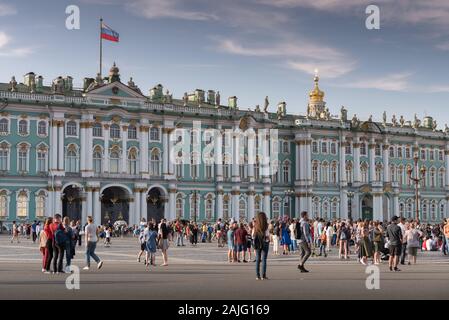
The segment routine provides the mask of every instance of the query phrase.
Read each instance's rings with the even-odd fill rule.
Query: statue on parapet
[[[186,107],[188,102],[188,94],[189,93],[185,92],[182,99],[183,101],[183,106]]]
[[[340,112],[340,118],[342,122],[346,122],[347,120],[347,111],[344,106],[342,106]]]
[[[215,104],[218,108],[220,105],[220,93],[218,90],[215,96]]]
[[[396,120],[396,115],[393,115],[392,117],[392,121],[391,119],[393,127],[396,127],[398,123],[397,118]]]
[[[269,101],[268,96],[266,96],[264,104],[264,113],[268,113]]]
[[[404,119],[403,115],[401,115],[400,118],[399,122],[401,127],[404,127],[405,123],[405,117]]]
[[[355,113],[351,121],[351,126],[354,127],[358,127],[359,125],[359,120],[356,114]]]

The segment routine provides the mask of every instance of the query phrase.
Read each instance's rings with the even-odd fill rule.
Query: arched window
[[[239,160],[239,176],[241,180],[245,180],[247,176],[246,173],[247,172],[246,167],[246,160],[244,156],[241,156]]]
[[[229,196],[227,195],[226,194],[223,198],[223,218],[225,221],[229,219]]]
[[[376,181],[382,181],[382,175],[383,169],[382,171],[382,166],[381,164],[377,164],[375,168],[375,177]]]
[[[120,126],[119,125],[114,123],[110,127],[110,138],[115,139],[120,139],[120,134],[121,134],[120,130]]]
[[[317,141],[313,141],[312,144],[312,153],[317,154],[318,152],[318,145]]]
[[[394,153],[394,148],[395,147],[391,146],[389,148],[389,156],[390,158],[394,158],[395,154]]]
[[[18,131],[19,135],[28,135],[28,121],[23,119],[19,121],[18,126]]]
[[[322,215],[321,217],[327,220],[329,216],[329,204],[327,200],[326,199],[323,203],[322,208]]]
[[[290,178],[290,163],[287,159],[287,161],[284,161],[283,166],[283,182],[285,183],[289,183],[291,179]]]
[[[28,217],[28,193],[24,190],[23,190],[19,192],[17,196],[17,217],[19,218],[23,218]]]
[[[37,194],[36,199],[36,217],[45,217],[46,214],[45,209],[46,195],[44,191],[42,190]]]
[[[128,130],[128,139],[134,140],[137,139],[137,130],[135,125],[129,125]]]
[[[366,143],[362,142],[360,145],[360,154],[363,155],[367,155],[367,150]]]
[[[240,199],[239,202],[239,220],[241,221],[245,221],[247,220],[246,209],[246,203],[244,199]]]
[[[182,218],[184,216],[183,211],[184,211],[183,209],[184,205],[183,198],[182,194],[178,194],[176,200],[176,217],[178,218]]]
[[[335,197],[332,201],[331,206],[331,217],[332,219],[336,219],[337,217],[338,205],[338,201]]]
[[[161,176],[161,171],[160,167],[161,167],[160,153],[159,149],[155,148],[153,150],[152,148],[150,159],[150,174],[153,176]]]
[[[93,155],[93,168],[94,172],[98,174],[102,172],[102,161],[103,157],[101,148],[100,147],[96,147],[94,150]]]
[[[191,176],[193,179],[197,179],[199,176],[199,156],[197,152],[192,152],[191,157],[190,170]]]
[[[422,166],[420,170],[422,170],[424,167],[425,172],[422,179],[421,179],[420,183],[421,187],[425,188],[428,184],[428,176],[429,176],[427,168],[424,166]]]
[[[135,148],[131,148],[128,153],[128,174],[135,175],[137,174],[137,149]]]
[[[38,135],[42,136],[46,136],[47,134],[47,122],[43,120],[42,120],[38,122]]]
[[[206,199],[205,208],[206,220],[211,221],[211,220],[213,216],[213,199],[212,195],[209,194]]]
[[[346,169],[345,167],[346,175],[346,179],[348,183],[352,183],[353,181],[353,169],[352,162],[350,161],[346,161]]]
[[[279,197],[275,197],[272,202],[272,215],[274,219],[276,219],[280,217],[280,206],[281,202]]]
[[[120,159],[120,154],[118,150],[117,149],[113,149],[110,154],[110,169],[109,167],[110,173],[119,173],[120,171],[120,165],[119,167]]]
[[[72,121],[67,122],[66,129],[66,135],[69,136],[77,136],[77,123],[75,121],[71,120]]]
[[[360,167],[361,177],[362,183],[367,183],[368,181],[368,166],[366,162],[363,162]]]
[[[8,217],[9,210],[8,209],[8,194],[6,190],[0,190],[0,216],[1,218],[5,218]]]
[[[182,151],[179,151],[177,156],[176,159],[176,167],[175,165],[176,176],[178,179],[183,177],[183,156]]]
[[[194,194],[191,195],[190,200],[190,218],[193,220],[198,220],[200,212],[199,207],[200,209],[200,194],[198,193],[197,192],[195,197]]]
[[[332,155],[336,155],[337,153],[336,144],[335,142],[331,142],[330,147],[330,152]]]
[[[95,124],[94,122],[93,129],[93,137],[102,137],[103,133],[102,135],[102,124],[98,122],[96,122]]]
[[[29,145],[25,144],[27,143],[22,143],[17,147],[19,147],[18,152],[18,157],[17,168],[19,172],[24,173],[28,172],[28,163],[29,149]]]
[[[391,164],[390,167],[390,178],[392,182],[396,182],[397,181],[396,172],[396,166],[393,164]]]
[[[436,186],[436,170],[433,166],[430,170],[429,180],[430,186],[431,188],[435,188]]]
[[[318,197],[314,197],[312,203],[312,216],[315,218],[320,216],[320,202]]]
[[[402,158],[403,156],[403,148],[400,146],[398,146],[397,149],[397,156],[398,158]]]
[[[2,118],[1,120],[0,118],[0,135],[5,135],[9,133],[9,122],[6,118]]]
[[[424,202],[423,200],[422,207],[422,219],[425,221],[429,220],[428,219],[428,205],[426,199]]]
[[[439,173],[438,179],[438,183],[439,187],[443,188],[444,186],[445,188],[445,170],[444,168],[440,168],[439,172],[438,175]]]
[[[329,182],[329,166],[327,162],[325,161],[324,161],[321,166],[321,182],[326,184],[327,183]]]
[[[66,172],[73,173],[75,173],[79,171],[78,162],[78,149],[76,145],[71,144],[67,147],[66,156]]]
[[[262,200],[260,196],[258,195],[256,195],[254,201],[255,201],[254,204],[254,208],[255,212],[254,213],[255,215],[259,213],[261,210],[262,206],[261,202]]]
[[[338,177],[337,176],[337,169],[338,165],[336,161],[334,161],[331,163],[330,172],[330,183],[332,184],[336,184],[337,182]]]
[[[48,149],[45,145],[41,144],[43,145],[38,146],[37,151],[37,172],[44,173],[42,172],[47,172],[47,159]]]
[[[399,213],[400,217],[405,217],[405,207],[404,203],[401,202],[399,205]]]
[[[0,171],[8,171],[9,169],[9,154],[10,146],[6,143],[5,142],[0,144]]]
[[[317,161],[313,161],[312,166],[312,179],[314,183],[318,183],[319,181],[319,177],[318,173],[319,163]]]
[[[230,179],[230,172],[231,160],[231,156],[227,153],[225,153],[223,159],[223,178],[226,180]],[[255,177],[257,180],[256,175],[256,165],[254,166],[255,170]],[[258,170],[257,171],[258,173]]]
[[[432,201],[431,205],[430,206],[430,218],[432,221],[436,221],[437,217],[437,209],[435,201]]]
[[[160,141],[160,129],[156,127],[151,127],[150,132],[150,141]]]
[[[444,200],[440,202],[439,207],[439,213],[441,218],[445,217],[446,216],[445,211],[445,204]]]
[[[406,208],[407,218],[412,218],[413,206],[412,200],[410,199],[408,200],[407,201]]]

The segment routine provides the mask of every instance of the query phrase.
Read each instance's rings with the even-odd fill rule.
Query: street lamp
[[[288,206],[288,216],[291,217],[291,207],[290,203],[291,203],[290,199],[294,194],[295,196],[295,191],[291,189],[288,189],[284,191],[285,196],[284,200],[285,202]]]
[[[354,192],[352,191],[348,191],[347,194],[349,202],[348,211],[348,216],[349,220],[353,221],[352,220],[352,200],[354,196]]]
[[[415,201],[416,221],[419,222],[419,184],[425,177],[426,169],[422,166],[420,170],[418,166],[418,161],[419,159],[418,154],[415,154],[414,159],[414,170],[410,167],[407,172],[409,179],[415,183]],[[415,170],[415,176],[412,175]]]

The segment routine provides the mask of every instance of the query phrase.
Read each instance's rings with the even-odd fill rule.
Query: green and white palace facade
[[[287,215],[297,217],[302,210],[324,218],[370,218],[384,220],[396,215],[414,218],[417,204],[421,221],[437,222],[448,216],[449,182],[449,130],[438,130],[432,117],[408,120],[401,116],[376,122],[370,118],[362,121],[342,107],[338,115],[331,115],[318,85],[319,79],[315,76],[313,88],[309,94],[306,113],[302,115],[287,114],[284,101],[276,105],[277,112],[268,112],[269,101],[254,110],[239,108],[236,97],[230,97],[222,104],[219,92],[196,90],[176,99],[159,84],[144,94],[131,80],[125,84],[120,81],[119,70],[114,64],[107,77],[84,78],[84,88],[74,89],[72,77],[58,77],[49,85],[43,85],[43,77],[29,72],[19,84],[13,76],[10,83],[0,83],[0,222],[29,221],[58,213],[83,221],[91,214],[97,223],[108,221],[123,220],[135,225],[143,218],[191,219],[213,221],[219,218],[251,219],[256,212],[264,210],[271,218]],[[415,203],[415,183],[408,172],[423,174],[419,184],[419,200]]]

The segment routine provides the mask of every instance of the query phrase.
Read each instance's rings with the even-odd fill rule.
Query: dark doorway
[[[369,220],[373,220],[373,199],[371,195],[365,195],[362,200],[362,220],[368,219]]]
[[[147,201],[147,221],[151,221],[153,218],[157,222],[164,218],[165,200],[165,199],[162,194],[161,189],[157,188],[153,188],[148,192]]]
[[[113,223],[117,221],[124,221],[129,224],[129,199],[127,191],[122,188],[118,187],[111,187],[106,189],[102,192],[101,205],[101,221],[103,225],[109,221]]]
[[[81,220],[82,216],[82,202],[81,195],[82,193],[80,188],[75,185],[71,185],[66,187],[63,191],[62,208],[63,213],[63,217],[68,217],[72,221],[76,221]]]

